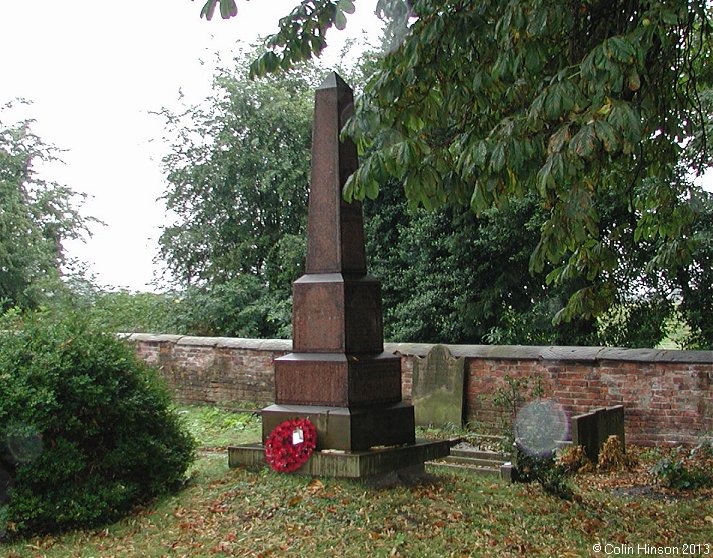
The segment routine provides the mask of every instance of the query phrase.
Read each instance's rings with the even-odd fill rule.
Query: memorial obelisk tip
[[[347,89],[352,90],[349,86],[336,72],[332,71],[326,77],[322,83],[317,89],[317,90],[338,88],[343,89]]]

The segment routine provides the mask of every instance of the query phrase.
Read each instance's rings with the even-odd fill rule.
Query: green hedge
[[[183,428],[172,408],[169,394],[154,371],[138,360],[128,346],[113,335],[99,331],[79,315],[53,317],[45,313],[0,318],[0,501],[0,535],[9,538],[103,524],[121,517],[138,504],[175,489],[180,485],[193,458],[195,442]]]

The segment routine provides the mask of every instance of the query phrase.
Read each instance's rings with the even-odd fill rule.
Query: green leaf
[[[476,166],[483,168],[487,160],[488,150],[486,142],[482,140],[478,142],[478,143],[474,151],[474,157],[473,161]]]
[[[351,0],[339,0],[337,5],[337,9],[349,14],[353,14],[355,10],[355,6]]]
[[[334,23],[336,28],[340,30],[345,29],[347,22],[346,17],[344,13],[341,9],[337,8],[334,19]]]
[[[534,11],[534,16],[530,20],[528,24],[527,31],[529,35],[536,36],[540,35],[544,32],[548,22],[548,11],[541,6],[540,8]]]
[[[571,140],[569,144],[569,151],[583,158],[589,158],[594,154],[596,147],[594,128],[592,125],[583,125]]]
[[[420,182],[420,176],[416,172],[412,172],[406,176],[404,183],[404,188],[406,195],[409,200],[414,200],[418,199],[421,187]]]
[[[349,176],[343,188],[342,193],[344,200],[349,203],[355,199],[355,192],[358,187],[358,178],[359,172],[358,170]]]
[[[314,35],[310,37],[310,39],[312,52],[316,55],[318,55],[323,51],[326,46],[326,41],[320,36]]]
[[[365,185],[364,189],[366,197],[372,200],[378,199],[379,191],[379,183],[375,180],[371,180]]]
[[[264,55],[265,65],[265,69],[267,73],[271,73],[275,71],[280,65],[280,61],[277,55],[274,52],[270,51]]]
[[[617,137],[612,127],[608,122],[598,120],[594,122],[594,130],[597,137],[602,143],[606,151],[610,153],[615,152],[618,148],[619,143],[618,142]]]
[[[569,141],[571,136],[570,133],[570,123],[566,123],[554,134],[550,137],[548,145],[548,153],[552,154],[557,153],[561,151],[565,143]]]
[[[492,153],[490,162],[491,168],[493,172],[500,172],[505,165],[505,144],[501,142],[497,144]]]
[[[237,15],[238,12],[237,7],[235,0],[220,0],[220,7],[221,17],[224,19],[228,19]]]
[[[312,55],[311,43],[310,36],[306,36],[301,39],[300,45],[300,52],[302,60],[309,60]]]
[[[604,43],[608,43],[608,47],[613,56],[621,62],[630,63],[634,62],[636,53],[633,45],[622,37],[616,36],[609,39]]]
[[[536,45],[532,43],[528,43],[526,47],[525,61],[526,69],[530,72],[534,73],[538,71],[541,65],[541,59],[540,55],[539,50]]]
[[[292,68],[292,63],[290,57],[286,55],[283,55],[282,59],[280,62],[280,68],[283,70],[288,70]]]
[[[200,16],[205,17],[208,21],[212,20],[214,13],[218,0],[208,0],[204,5],[201,10]]]

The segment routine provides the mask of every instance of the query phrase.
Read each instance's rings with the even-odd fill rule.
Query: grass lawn
[[[657,492],[643,496],[614,496],[610,484],[623,484],[612,477],[589,475],[577,477],[577,491],[583,502],[569,503],[545,494],[537,485],[511,485],[438,466],[427,466],[433,478],[422,485],[374,489],[357,482],[280,474],[267,470],[228,469],[224,445],[257,441],[261,424],[256,417],[197,408],[181,409],[188,425],[201,442],[202,449],[192,471],[191,481],[181,493],[165,498],[106,528],[0,545],[0,555],[8,558],[31,557],[199,557],[203,556],[346,557],[399,556],[430,557],[467,556],[589,556],[623,554],[637,555],[637,545],[674,548],[683,556],[684,545],[701,544],[698,556],[713,555],[713,500],[711,491],[682,496]],[[624,484],[641,482],[641,473],[632,473]],[[610,544],[598,555],[592,550],[595,543]]]

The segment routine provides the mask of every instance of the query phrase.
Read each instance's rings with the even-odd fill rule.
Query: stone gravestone
[[[413,376],[412,399],[415,410],[415,423],[419,426],[454,424],[460,426],[463,419],[464,364],[464,358],[454,358],[447,347],[443,345],[435,345],[424,359],[417,358],[414,363]]]
[[[263,409],[263,444],[279,424],[296,418],[309,420],[317,430],[316,451],[300,471],[308,474],[364,478],[422,467],[425,461],[449,454],[448,442],[415,441],[414,407],[401,399],[401,358],[384,351],[381,288],[379,281],[367,274],[362,209],[360,202],[346,203],[341,195],[344,184],[358,166],[356,147],[350,140],[340,141],[340,131],[353,112],[353,90],[335,73],[331,73],[316,91],[312,146],[311,182],[309,195],[306,273],[293,283],[293,352],[274,361],[275,379],[275,404]],[[265,462],[261,447],[229,448],[229,465],[258,465]]]

